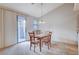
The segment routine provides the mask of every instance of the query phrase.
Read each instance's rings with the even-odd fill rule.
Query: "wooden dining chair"
[[[37,46],[39,44],[39,40],[37,40],[36,36],[35,38],[35,33],[33,32],[29,32],[30,42],[30,51],[33,44],[34,46],[34,53],[35,51],[36,44]]]
[[[51,38],[52,32],[48,32],[47,36],[44,37],[42,41],[42,45],[44,42],[46,46],[47,43],[48,47],[48,50],[50,46],[51,48]]]
[[[48,35],[49,39],[48,40],[49,43],[48,43],[50,46],[51,48],[51,42],[52,32],[49,32]]]

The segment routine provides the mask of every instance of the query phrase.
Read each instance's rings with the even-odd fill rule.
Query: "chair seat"
[[[43,42],[49,42],[50,41],[48,36],[47,36],[43,38],[42,41]]]
[[[35,40],[37,41],[33,41],[30,43],[34,44],[38,44],[39,42],[39,40]]]
[[[43,40],[42,42],[48,43],[50,40]]]

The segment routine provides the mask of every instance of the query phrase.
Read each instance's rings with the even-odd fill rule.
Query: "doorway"
[[[17,16],[17,21],[18,19],[17,23],[18,27],[17,25],[17,43],[19,43],[25,41],[26,41],[26,21],[24,16]]]

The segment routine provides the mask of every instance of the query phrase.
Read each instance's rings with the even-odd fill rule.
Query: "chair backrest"
[[[31,41],[35,41],[35,37],[34,39],[35,35],[34,32],[29,32],[30,41],[33,42]]]
[[[52,32],[49,32],[49,35],[52,35]]]
[[[51,39],[52,33],[53,32],[50,32],[48,33],[49,39]]]
[[[51,41],[51,38],[52,32],[48,32],[46,36],[40,38],[46,41],[47,39],[47,41]]]

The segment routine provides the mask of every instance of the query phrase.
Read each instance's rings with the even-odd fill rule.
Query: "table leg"
[[[41,38],[40,40],[40,53],[41,51]]]

